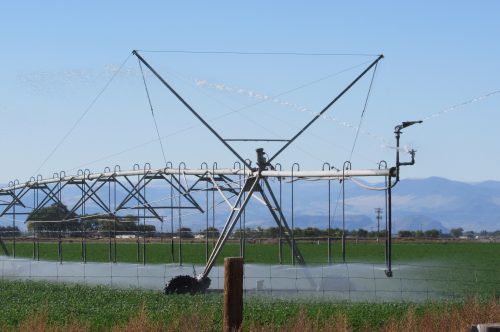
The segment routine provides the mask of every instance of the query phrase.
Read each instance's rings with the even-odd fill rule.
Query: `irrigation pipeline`
[[[190,215],[206,213],[206,224],[215,227],[215,208],[221,204],[228,204],[235,212],[243,207],[243,201],[234,203],[235,196],[249,197],[258,201],[275,213],[275,220],[281,225],[286,225],[286,219],[282,211],[282,184],[287,177],[293,183],[298,180],[324,180],[329,182],[334,179],[344,182],[352,177],[374,176],[387,178],[395,175],[388,169],[340,170],[330,167],[324,167],[320,170],[312,171],[301,170],[296,163],[291,170],[283,170],[280,164],[265,169],[255,168],[250,169],[240,163],[235,163],[232,168],[218,168],[215,163],[211,168],[205,163],[199,168],[191,169],[182,164],[177,168],[168,162],[169,167],[152,169],[148,163],[143,167],[136,164],[131,170],[122,170],[118,165],[112,170],[108,167],[99,173],[93,173],[89,170],[79,170],[76,175],[67,175],[63,172],[54,174],[52,178],[33,177],[28,181],[22,183],[17,180],[11,181],[7,187],[1,188],[0,217],[11,217],[14,229],[16,225],[16,216],[27,216],[53,203],[67,202],[67,194],[74,195],[74,189],[77,189],[79,198],[68,207],[69,214],[61,220],[29,220],[35,224],[39,222],[60,224],[56,228],[64,227],[63,223],[78,221],[84,225],[86,220],[108,220],[113,219],[113,230],[109,230],[110,234],[116,234],[116,224],[123,220],[119,217],[128,211],[137,209],[137,222],[146,225],[150,220],[170,224],[173,234],[175,220],[182,229],[182,220]],[[151,199],[151,195],[147,195],[147,188],[159,183],[153,181],[163,181],[170,189],[170,196],[159,199]],[[262,187],[256,190],[261,196],[245,191],[245,183],[258,175],[265,182],[269,199],[262,195]],[[146,264],[146,234],[137,233],[137,261]],[[294,230],[292,205],[292,229],[280,228],[279,256],[281,262],[283,253],[281,246],[285,240],[295,248],[294,241],[287,238]],[[88,233],[82,229],[80,235],[82,261],[87,261]],[[109,240],[109,261],[116,260],[116,241]],[[275,197],[267,181],[269,178],[279,180],[279,191]],[[39,257],[39,236],[33,235],[33,258]],[[240,253],[244,255],[244,240],[245,236],[243,231],[240,235]],[[245,229],[245,213],[236,222],[240,222],[240,231]],[[59,260],[63,259],[62,240],[59,236]],[[182,244],[179,244],[178,261],[182,265]],[[293,256],[301,264],[301,254],[297,251]],[[223,198],[219,202],[214,201],[216,192]],[[205,254],[208,261],[209,244],[207,239]],[[162,215],[167,211],[171,213],[170,220]],[[206,198],[206,202],[197,202],[202,196]],[[210,206],[210,191],[212,191],[212,206]],[[327,200],[331,202],[331,191]],[[77,210],[81,215],[75,218]],[[92,204],[92,212],[87,211]],[[140,246],[140,236],[144,242]],[[10,250],[2,250],[8,255]],[[179,239],[184,236],[180,233]],[[206,209],[201,208],[206,205]]]
[[[179,175],[179,170],[170,168],[161,168],[157,169],[138,169],[134,170],[96,173],[91,173],[35,180],[33,179],[29,181],[6,187],[0,189],[0,193],[37,185],[51,184],[53,183],[100,179],[114,177],[157,175]],[[337,179],[357,177],[377,177],[392,176],[390,169],[379,169],[349,170],[343,171],[328,169],[330,170],[312,171],[294,171],[266,170],[261,172],[262,177],[277,178],[295,178],[306,179],[310,178],[319,179]],[[186,175],[205,176],[205,175],[214,176],[224,175],[231,176],[240,175],[248,177],[256,175],[257,171],[249,169],[220,168],[211,170],[203,169],[183,169],[182,173]]]

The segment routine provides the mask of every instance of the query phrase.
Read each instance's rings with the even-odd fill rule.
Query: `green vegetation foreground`
[[[160,331],[220,331],[222,327],[222,305],[223,299],[221,294],[166,296],[158,292],[134,290],[120,290],[103,287],[94,287],[33,282],[7,281],[0,281],[0,298],[2,298],[2,310],[0,310],[0,330],[42,331],[63,330],[82,331],[99,330]],[[474,299],[458,303],[432,303],[420,304],[398,303],[376,303],[336,304],[321,302],[302,302],[278,300],[266,300],[258,298],[246,298],[244,306],[244,330],[253,331],[347,331],[353,330],[406,331],[464,331],[474,323],[500,321],[500,302],[493,298],[482,301]]]

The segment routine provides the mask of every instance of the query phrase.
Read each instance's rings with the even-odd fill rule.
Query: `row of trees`
[[[423,230],[412,231],[406,230],[402,230],[398,232],[398,237],[403,238],[436,238],[441,237],[441,231],[436,229],[430,229],[432,230],[421,231]]]
[[[304,237],[308,238],[315,237],[342,237],[342,232],[341,228],[323,229],[312,227],[303,228],[295,227],[293,233],[295,237]],[[280,231],[278,227],[274,227],[264,228],[258,227],[254,229],[248,228],[244,230],[246,238],[278,238],[280,234]],[[345,230],[344,232],[345,236],[365,238],[369,238],[384,237],[385,232],[381,231],[377,233],[376,231],[369,231],[362,229],[358,229],[356,230]],[[240,237],[240,233],[244,231],[238,229],[234,233],[233,237]]]
[[[409,231],[411,230],[402,230],[398,232],[398,237],[405,238],[458,238],[464,236],[471,238],[475,236],[500,236],[500,230],[492,232],[483,231],[479,232],[469,231],[464,231],[463,228],[453,228],[448,235],[437,229]],[[326,237],[329,235],[332,237],[342,237],[342,230],[338,228],[330,229],[330,233],[327,229],[320,229],[312,227],[304,228],[304,229],[296,227],[294,230],[294,237],[304,237],[308,238],[315,237]],[[244,231],[246,238],[279,238],[279,227],[272,227],[266,228],[258,227],[254,229],[247,227]],[[385,231],[369,231],[361,228],[356,230],[345,230],[345,236],[363,238],[368,238],[385,237]],[[219,233],[218,229],[210,228],[210,237],[217,237]],[[233,238],[239,238],[243,230],[238,229],[233,232]],[[200,235],[205,235],[207,230],[204,230],[199,232]]]
[[[463,228],[459,227],[460,228],[452,228],[450,231],[450,235],[456,238],[464,236],[470,238],[477,236],[484,237],[492,236],[495,237],[500,237],[500,230],[492,231],[488,232],[490,231],[483,230],[479,232],[469,231],[464,231]]]
[[[473,238],[477,236],[482,237],[500,237],[500,230],[489,232],[485,230],[479,232],[469,231],[464,231],[464,229],[460,227],[458,228],[452,228],[448,234],[443,234],[440,230],[434,229],[424,231],[420,230],[414,231],[403,230],[398,232],[398,236],[405,238],[411,237],[420,238],[424,237],[437,238],[459,238],[463,237],[468,238]]]
[[[78,237],[83,233],[87,234],[91,233],[102,236],[113,236],[117,234],[129,234],[133,235],[138,233],[142,236],[164,236],[171,237],[180,235],[184,238],[195,238],[195,233],[189,228],[183,227],[174,232],[174,234],[166,233],[158,234],[154,225],[146,225],[138,223],[137,217],[132,215],[117,217],[110,215],[80,215],[69,211],[65,204],[55,203],[31,213],[27,219],[27,226],[28,230],[47,237],[68,236]],[[428,238],[451,237],[458,238],[463,236],[472,237],[476,235],[487,236],[500,236],[500,231],[490,233],[485,231],[478,233],[470,232],[464,232],[463,228],[452,228],[449,234],[444,234],[438,229],[412,231],[408,230],[400,230],[397,235],[402,238]],[[342,232],[341,228],[321,229],[313,227],[302,228],[296,227],[294,231],[294,237],[342,237]],[[255,228],[246,228],[244,232],[246,238],[277,238],[281,235],[278,227],[270,227],[266,228],[259,227]],[[345,236],[364,238],[375,238],[385,236],[385,231],[369,231],[361,228],[356,230],[345,230]],[[7,237],[20,236],[19,227],[7,226],[0,228],[0,237]],[[202,236],[212,238],[218,237],[220,233],[217,228],[210,227],[197,233]],[[239,238],[243,230],[237,228],[233,234],[233,238]]]
[[[141,235],[152,236],[156,233],[156,229],[154,225],[146,225],[138,223],[137,216],[129,215],[122,217],[116,217],[112,215],[78,215],[75,213],[71,213],[65,205],[60,203],[55,203],[47,207],[42,208],[28,215],[27,222],[28,231],[35,232],[41,236],[50,237],[66,236],[75,237],[79,237],[83,233],[87,234],[91,233],[104,236],[119,234],[132,234],[141,233]]]
[[[0,237],[19,237],[21,233],[18,227],[10,226],[0,226]]]

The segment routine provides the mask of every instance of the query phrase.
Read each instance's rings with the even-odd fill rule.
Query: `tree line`
[[[325,229],[321,229],[314,227],[309,227],[305,228],[295,227],[293,230],[294,237],[303,237],[307,238],[316,237],[342,237],[342,229],[338,228]],[[277,227],[272,227],[266,228],[259,227],[255,228],[246,228],[244,231],[246,238],[278,238],[280,235],[280,229]],[[385,235],[385,231],[381,231],[377,233],[377,231],[369,231],[361,228],[354,230],[345,230],[344,233],[345,236],[365,238],[373,238],[382,237]],[[234,233],[233,237],[239,237],[243,230],[238,229]],[[284,237],[283,233],[281,237]]]
[[[115,216],[111,214],[105,215],[79,215],[75,213],[71,213],[65,205],[60,203],[55,203],[51,205],[32,212],[27,216],[27,227],[28,231],[33,232],[42,237],[58,237],[60,236],[79,237],[83,235],[93,234],[101,236],[115,236],[115,234],[122,234],[120,235],[141,233],[142,236],[153,236],[156,232],[156,227],[153,225],[146,225],[138,223],[137,217],[132,215],[122,216]]]
[[[22,234],[17,226],[0,226],[0,237],[8,238],[9,237],[18,237]]]
[[[33,232],[43,237],[78,237],[90,234],[101,236],[130,235],[137,235],[151,237],[155,236],[178,237],[189,239],[193,238],[197,235],[204,237],[217,238],[220,233],[217,228],[209,227],[196,233],[187,227],[181,227],[172,234],[168,232],[158,233],[155,226],[139,223],[137,216],[131,215],[122,216],[106,215],[79,215],[74,212],[70,212],[63,203],[56,203],[37,210],[28,215],[27,222],[28,231]],[[437,238],[446,237],[458,238],[463,237],[472,238],[476,236],[500,236],[500,230],[492,232],[483,231],[476,233],[472,231],[465,231],[460,227],[451,229],[448,235],[436,229],[410,231],[412,230],[400,230],[397,235],[401,238]],[[265,228],[261,227],[251,228],[237,229],[233,232],[232,238],[240,238],[244,234],[245,238],[256,239],[274,239],[280,237],[280,229],[276,227]],[[297,238],[330,237],[337,238],[342,236],[343,232],[341,228],[321,229],[314,227],[301,228],[295,227],[292,234]],[[385,236],[385,230],[379,231],[370,231],[360,228],[355,230],[344,230],[344,236],[360,238],[376,238]],[[0,237],[18,237],[22,234],[17,226],[0,226]]]
[[[398,237],[405,238],[467,238],[471,239],[477,237],[500,237],[500,230],[489,232],[485,230],[478,232],[470,231],[466,231],[461,227],[450,229],[449,233],[444,233],[437,229],[425,230],[426,231],[420,230],[412,231],[406,230],[402,230],[398,232]]]

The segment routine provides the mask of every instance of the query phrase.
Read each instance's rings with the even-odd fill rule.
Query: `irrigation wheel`
[[[209,288],[211,281],[209,277],[203,277],[199,280],[194,277],[186,275],[182,276],[183,275],[172,278],[165,286],[164,291],[165,294],[190,294],[203,293]]]

